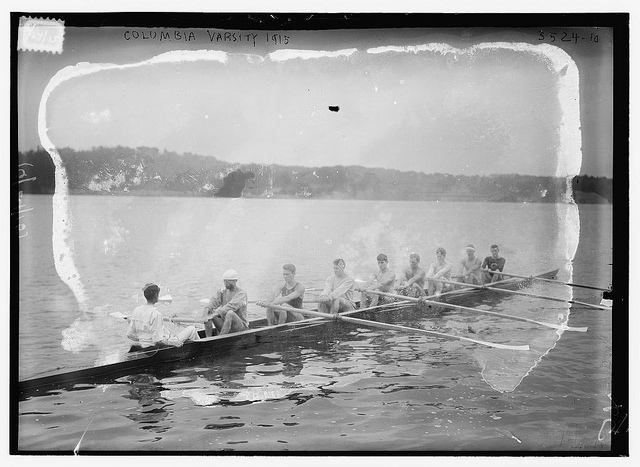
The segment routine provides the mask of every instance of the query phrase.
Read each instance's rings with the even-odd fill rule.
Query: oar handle
[[[405,300],[416,303],[420,302],[419,298],[412,297],[396,294],[385,292],[372,290],[366,292],[378,295],[385,296],[390,298],[394,298],[402,300]]]
[[[183,318],[177,317],[173,318],[163,317],[163,320],[178,323],[186,323],[203,324],[204,320],[198,320],[190,318]]]
[[[279,305],[267,304],[263,306],[269,308],[276,310],[285,311],[294,311],[313,316],[318,316],[326,318],[333,318],[336,316],[329,314],[322,313],[320,312],[316,312],[305,309],[286,307]]]
[[[367,293],[370,293],[397,299],[410,302],[417,303],[426,303],[427,300],[432,299],[437,299],[445,295],[455,292],[459,292],[458,290],[437,295],[426,296],[417,298],[408,296],[379,291],[367,291]]]

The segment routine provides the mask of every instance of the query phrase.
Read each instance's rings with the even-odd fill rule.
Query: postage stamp
[[[47,19],[26,17],[21,17],[20,20],[18,34],[18,50],[31,51],[62,53],[63,49],[64,33],[64,21],[60,20],[45,18]]]

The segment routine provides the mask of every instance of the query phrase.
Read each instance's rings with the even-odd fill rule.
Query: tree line
[[[232,164],[213,157],[161,151],[156,148],[99,147],[82,151],[66,148],[58,150],[67,176],[69,191],[74,194],[104,194],[194,196],[361,199],[386,200],[520,202],[535,202],[552,203],[564,201],[567,182],[564,178],[510,174],[482,176],[468,176],[436,173],[428,174],[418,172],[356,166],[309,167],[249,164]],[[42,149],[19,153],[18,162],[27,169],[32,181],[21,185],[20,189],[25,193],[50,194],[55,190],[54,165],[48,153]],[[611,203],[613,199],[612,179],[582,175],[572,179],[573,197],[578,203]]]

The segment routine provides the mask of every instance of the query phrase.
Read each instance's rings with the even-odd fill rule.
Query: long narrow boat
[[[187,360],[200,355],[207,354],[213,355],[240,346],[256,345],[263,341],[290,337],[295,334],[307,332],[314,332],[312,328],[331,322],[321,318],[310,318],[302,321],[269,326],[265,318],[250,321],[249,329],[241,332],[206,338],[203,331],[198,331],[202,340],[186,343],[180,347],[167,347],[128,353],[124,361],[105,365],[85,368],[69,372],[60,372],[18,382],[18,388],[21,398],[45,394],[52,388],[71,388],[80,383],[97,384],[114,380],[135,370],[143,372],[156,366]],[[460,289],[442,294],[441,299],[445,308],[447,303],[463,303],[476,302],[485,298],[491,292],[489,286],[487,290],[471,289]],[[532,279],[515,279],[511,278],[490,286],[514,290],[525,287],[530,283]],[[362,311],[356,310],[351,315],[375,319],[381,312]],[[553,279],[558,271],[557,269],[535,277]]]

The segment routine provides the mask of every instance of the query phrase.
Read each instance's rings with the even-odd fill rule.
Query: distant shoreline
[[[249,164],[234,164],[208,156],[162,152],[155,148],[100,147],[87,151],[78,151],[68,148],[59,150],[66,173],[69,192],[74,195],[142,196],[157,197],[192,197],[357,200],[464,202],[565,203],[567,194],[567,179],[563,177],[510,174],[476,175],[458,175],[351,166],[311,167]],[[19,153],[19,191],[30,194],[53,194],[55,190],[55,166],[45,149],[24,153]],[[579,175],[571,179],[573,200],[578,204],[613,204],[613,180],[608,178]]]

